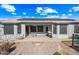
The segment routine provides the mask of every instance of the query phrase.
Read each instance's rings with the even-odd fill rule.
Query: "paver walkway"
[[[54,39],[50,38],[46,36],[29,36],[24,39],[22,40],[17,40],[16,43],[16,50],[15,50],[11,53],[9,54],[16,55],[50,55],[48,54],[52,55],[55,51],[57,51],[59,47],[59,42],[61,42],[57,40],[57,41]]]

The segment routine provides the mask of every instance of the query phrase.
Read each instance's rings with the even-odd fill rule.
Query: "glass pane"
[[[19,35],[21,32],[21,24],[18,24],[17,27],[17,31]]]
[[[74,26],[74,33],[79,33],[79,24],[78,24]]]
[[[36,32],[36,26],[31,26],[31,32]]]
[[[43,32],[43,26],[38,26],[37,29],[38,27],[38,32]]]
[[[60,34],[67,34],[67,25],[62,25],[64,24],[60,25]]]
[[[5,24],[4,27],[4,34],[14,34],[14,25],[10,24]]]
[[[56,34],[57,32],[57,25],[53,25],[53,33]]]
[[[79,44],[79,35],[74,35],[74,42],[75,44]]]

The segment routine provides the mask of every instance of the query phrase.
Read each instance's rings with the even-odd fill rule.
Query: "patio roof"
[[[21,18],[16,20],[23,20],[21,21],[26,20],[45,20],[56,21],[75,21],[75,19],[66,19],[54,18]]]
[[[79,24],[79,21],[75,21],[74,19],[63,19],[51,18],[19,18],[21,19],[16,19],[4,20],[0,21],[0,23],[5,24],[9,23],[13,24],[22,23],[30,23],[28,24],[33,23],[45,23],[48,24],[46,23],[50,24],[54,23],[55,24],[71,24],[72,23]]]

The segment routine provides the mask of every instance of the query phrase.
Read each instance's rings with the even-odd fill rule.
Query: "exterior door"
[[[29,32],[29,26],[26,26],[26,33],[28,36]]]

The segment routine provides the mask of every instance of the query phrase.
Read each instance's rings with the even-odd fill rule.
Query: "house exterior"
[[[0,39],[6,40],[7,39],[14,40],[19,37],[24,37],[24,38],[31,34],[34,35],[43,35],[41,36],[48,34],[46,33],[51,33],[52,38],[61,38],[59,39],[65,38],[63,39],[67,38],[71,38],[72,34],[77,33],[79,33],[79,21],[77,21],[70,19],[50,19],[46,18],[42,19],[43,18],[39,19],[41,18],[37,19],[39,18],[24,18],[20,19],[10,20],[0,21]]]

